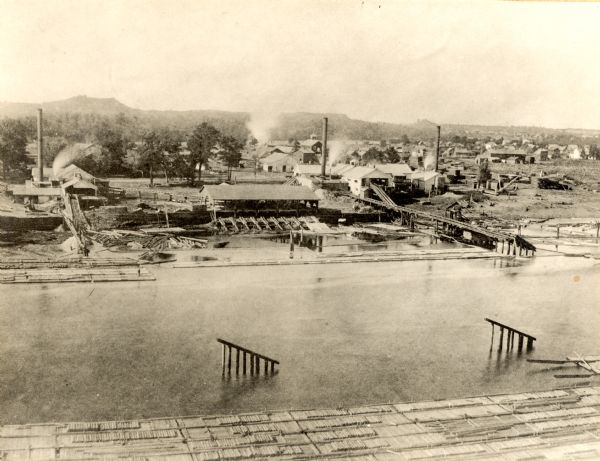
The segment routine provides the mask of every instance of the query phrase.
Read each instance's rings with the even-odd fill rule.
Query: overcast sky
[[[213,109],[268,112],[291,111],[336,112],[367,120],[409,122],[424,117],[441,123],[522,124],[555,127],[600,128],[600,3],[449,2],[344,0],[242,0],[238,1],[172,0],[41,0],[0,0],[0,101],[37,102],[61,99],[81,94],[99,97],[114,97],[128,105],[144,109]]]

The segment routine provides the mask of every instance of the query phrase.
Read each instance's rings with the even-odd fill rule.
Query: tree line
[[[44,157],[46,165],[51,165],[57,154],[66,147],[74,142],[81,142],[94,145],[94,149],[86,149],[86,154],[76,159],[73,163],[96,176],[127,175],[148,177],[152,185],[157,174],[162,173],[168,181],[171,177],[184,178],[192,185],[201,180],[202,171],[210,159],[218,159],[227,169],[229,177],[233,168],[239,165],[244,144],[240,139],[219,130],[207,121],[197,125],[188,133],[169,127],[148,128],[134,138],[126,125],[119,125],[101,117],[96,120],[85,138],[57,136],[51,129],[45,130],[44,145]],[[27,120],[19,119],[2,119],[0,123],[0,160],[4,180],[12,174],[23,177],[27,172],[27,147],[29,140],[35,140],[35,131]]]
[[[137,143],[128,142],[124,137],[110,127],[100,130],[96,136],[96,142],[100,148],[94,153],[73,162],[93,175],[106,176],[124,174],[131,176],[148,176],[151,186],[159,173],[163,174],[167,182],[174,177],[185,178],[192,187],[197,181],[201,181],[202,172],[210,159],[218,159],[226,168],[230,179],[232,168],[239,167],[244,143],[232,136],[224,134],[206,121],[195,127],[191,133],[186,135],[177,130],[166,128],[153,129],[145,131]]]

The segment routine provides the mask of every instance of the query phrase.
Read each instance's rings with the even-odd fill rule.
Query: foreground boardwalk
[[[40,424],[0,427],[0,460],[66,460],[173,461],[266,459],[270,460],[313,459],[317,460],[334,459],[379,461],[431,459],[480,460],[519,460],[600,459],[600,386],[543,392],[412,403],[376,405],[342,409],[279,411],[232,415],[170,418],[146,420]]]

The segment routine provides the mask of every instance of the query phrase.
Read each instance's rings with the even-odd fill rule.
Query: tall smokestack
[[[322,159],[321,174],[324,178],[326,175],[327,153],[327,144],[328,118],[323,116],[323,125],[322,132],[323,130],[322,151]]]
[[[41,182],[43,181],[43,140],[42,117],[42,109],[38,107],[37,122],[37,128],[38,150],[38,160],[37,158],[38,166],[38,181]]]
[[[438,171],[438,166],[440,151],[440,142],[441,126],[438,125],[437,128],[437,143],[436,152],[435,163],[435,167],[434,171]]]

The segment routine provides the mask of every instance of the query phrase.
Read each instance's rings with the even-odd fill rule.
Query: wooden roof
[[[205,194],[214,200],[237,201],[247,201],[256,200],[277,201],[302,200],[319,201],[318,197],[308,188],[300,186],[270,185],[207,185],[200,193]]]

